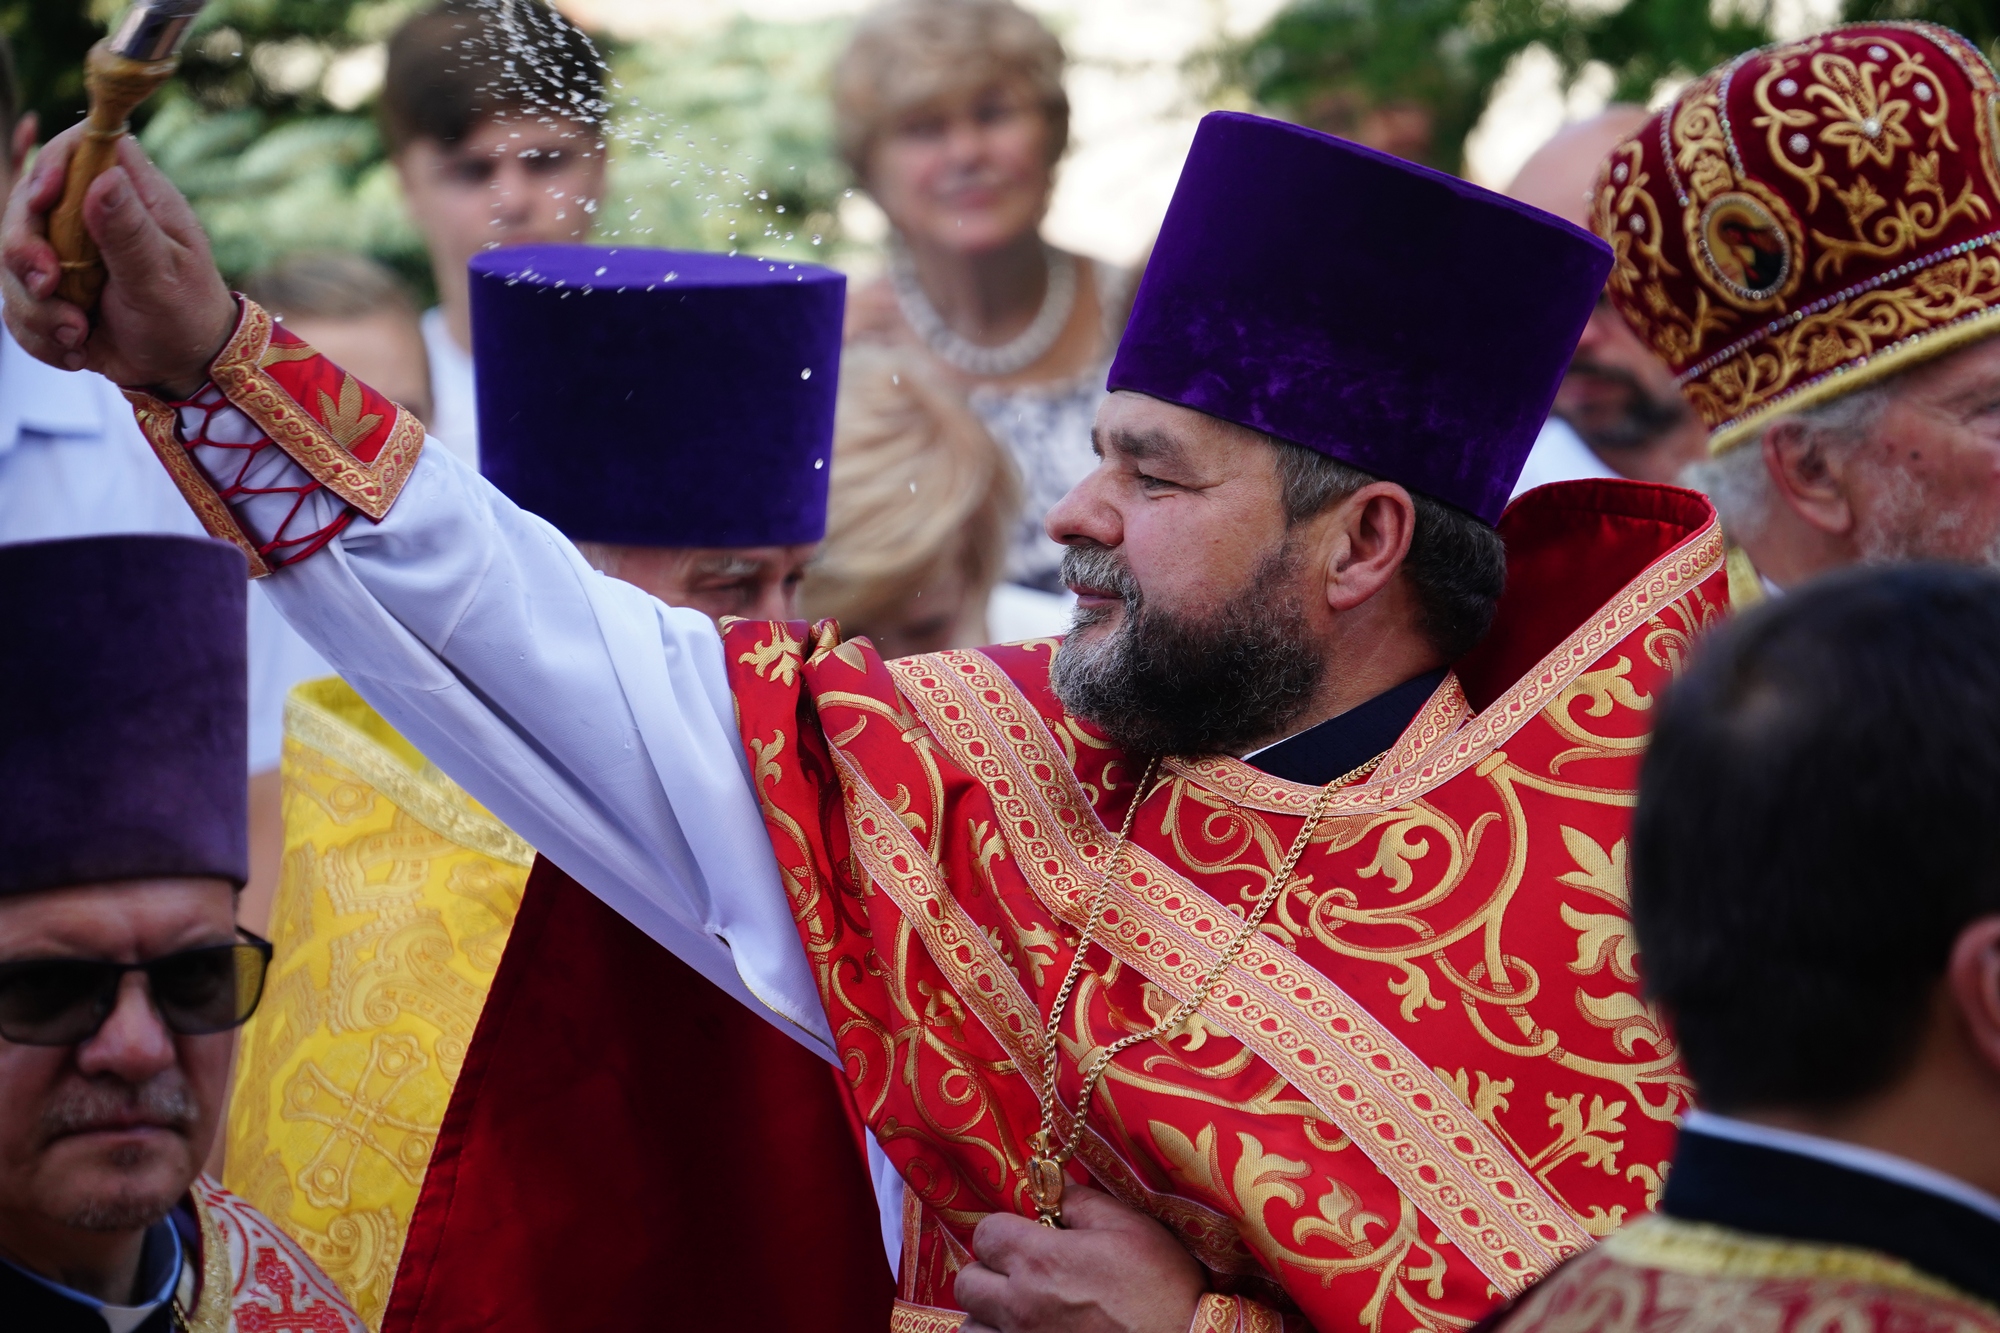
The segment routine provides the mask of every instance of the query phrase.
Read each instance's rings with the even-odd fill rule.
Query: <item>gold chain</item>
[[[1034,1154],[1028,1164],[1028,1182],[1041,1224],[1054,1228],[1062,1225],[1063,1168],[1074,1156],[1082,1140],[1094,1092],[1110,1062],[1125,1049],[1176,1030],[1208,1000],[1229,968],[1236,962],[1290,880],[1334,793],[1370,772],[1384,757],[1386,750],[1319,789],[1297,838],[1232,940],[1190,996],[1151,1028],[1122,1038],[1100,1049],[1084,1070],[1072,1132],[1059,1141],[1055,1127],[1060,1022],[1107,907],[1117,861],[1126,852],[1139,809],[1151,791],[1161,760],[1152,758],[1139,782],[1117,839],[1104,865],[1098,889],[1064,978],[1053,1001],[1045,1029],[1040,1127],[1029,1140]]]

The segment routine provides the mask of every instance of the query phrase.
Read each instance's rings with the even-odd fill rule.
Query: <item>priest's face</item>
[[[207,1155],[224,1106],[233,1032],[181,1037],[164,1026],[141,973],[125,974],[113,1009],[97,1032],[70,1046],[16,1044],[0,1035],[0,1251],[59,1280],[97,1270],[96,1250],[121,1238],[132,1239],[168,1212],[188,1190]],[[88,885],[0,898],[0,963],[56,957],[138,963],[185,950],[236,942],[233,890],[222,880],[177,879]]]
[[[1276,450],[1253,432],[1142,395],[1119,392],[1100,411],[1094,439],[1103,464],[1051,511],[1046,527],[1052,537],[1067,544],[1063,577],[1079,598],[1075,624],[1056,660],[1052,682],[1065,705],[1128,749],[1145,753],[1239,753],[1287,733],[1312,702],[1323,678],[1325,608],[1312,533],[1287,524]]]
[[[818,545],[812,544],[741,548],[697,548],[659,547],[583,542],[578,547],[594,568],[639,587],[669,605],[697,609],[718,621],[725,616],[782,620],[797,618],[797,592]]]
[[[1857,559],[1871,563],[1932,559],[2000,568],[2000,337],[1990,337],[1907,370],[1885,386],[1887,402],[1856,443],[1845,449],[1797,452],[1770,443],[1765,454],[1789,503],[1815,526],[1845,534]]]

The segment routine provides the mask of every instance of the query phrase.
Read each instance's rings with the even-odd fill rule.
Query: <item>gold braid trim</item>
[[[1776,420],[1846,395],[1916,365],[2000,333],[2000,304],[1968,316],[1908,336],[1873,353],[1845,363],[1799,385],[1766,398],[1756,406],[1716,426],[1708,439],[1708,453],[1716,457],[1739,445],[1759,437]]]
[[[214,385],[289,457],[334,494],[373,521],[385,517],[416,464],[425,438],[424,426],[407,410],[393,403],[396,419],[373,462],[364,463],[265,369],[269,364],[317,358],[300,355],[305,349],[290,346],[272,351],[273,318],[253,301],[241,297],[239,325],[209,368]],[[347,378],[359,393],[359,383]]]
[[[893,1304],[889,1325],[890,1333],[954,1333],[963,1326],[969,1316],[962,1312],[917,1304],[898,1299]]]
[[[1200,1298],[1188,1333],[1282,1333],[1282,1318],[1276,1311],[1243,1297],[1207,1293]]]
[[[338,710],[341,703],[356,696],[338,678],[304,683],[290,692],[285,705],[285,734],[339,763],[381,793],[419,823],[453,843],[522,869],[532,866],[536,850],[433,768],[428,775],[413,771],[382,744],[357,727]]]
[[[1998,1316],[2000,1309],[1899,1259],[1879,1252],[1854,1247],[1763,1237],[1712,1224],[1687,1221],[1656,1213],[1626,1226],[1601,1243],[1604,1252],[1622,1263],[1707,1278],[1776,1279],[1810,1278],[1859,1281],[1962,1303]]]
[[[190,1196],[199,1226],[201,1267],[194,1307],[185,1313],[185,1323],[189,1333],[229,1333],[232,1327],[234,1280],[229,1257],[227,1239],[197,1191]]]
[[[251,579],[267,577],[273,571],[253,540],[215,488],[194,461],[180,437],[176,410],[165,402],[143,391],[123,390],[144,436],[206,532],[213,536],[230,542],[246,555]]]

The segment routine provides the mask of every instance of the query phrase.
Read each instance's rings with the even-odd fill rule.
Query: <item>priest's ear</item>
[[[1402,567],[1416,533],[1417,520],[1415,503],[1407,489],[1393,482],[1374,481],[1360,487],[1334,507],[1331,513],[1334,545],[1328,565],[1326,596],[1329,607],[1340,613],[1368,601],[1388,583]]]
[[[2000,1075],[2000,914],[1978,918],[1961,930],[1953,946],[1947,969],[1947,984],[1971,1044],[1993,1072]]]

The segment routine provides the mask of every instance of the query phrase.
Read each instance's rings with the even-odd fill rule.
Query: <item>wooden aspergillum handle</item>
[[[116,162],[117,141],[126,133],[128,114],[156,90],[177,68],[177,58],[146,63],[113,53],[105,42],[99,42],[87,56],[85,73],[90,102],[86,128],[69,162],[64,192],[49,220],[49,236],[63,267],[56,294],[91,312],[101,296],[106,276],[97,245],[83,222],[83,202],[90,183]]]

